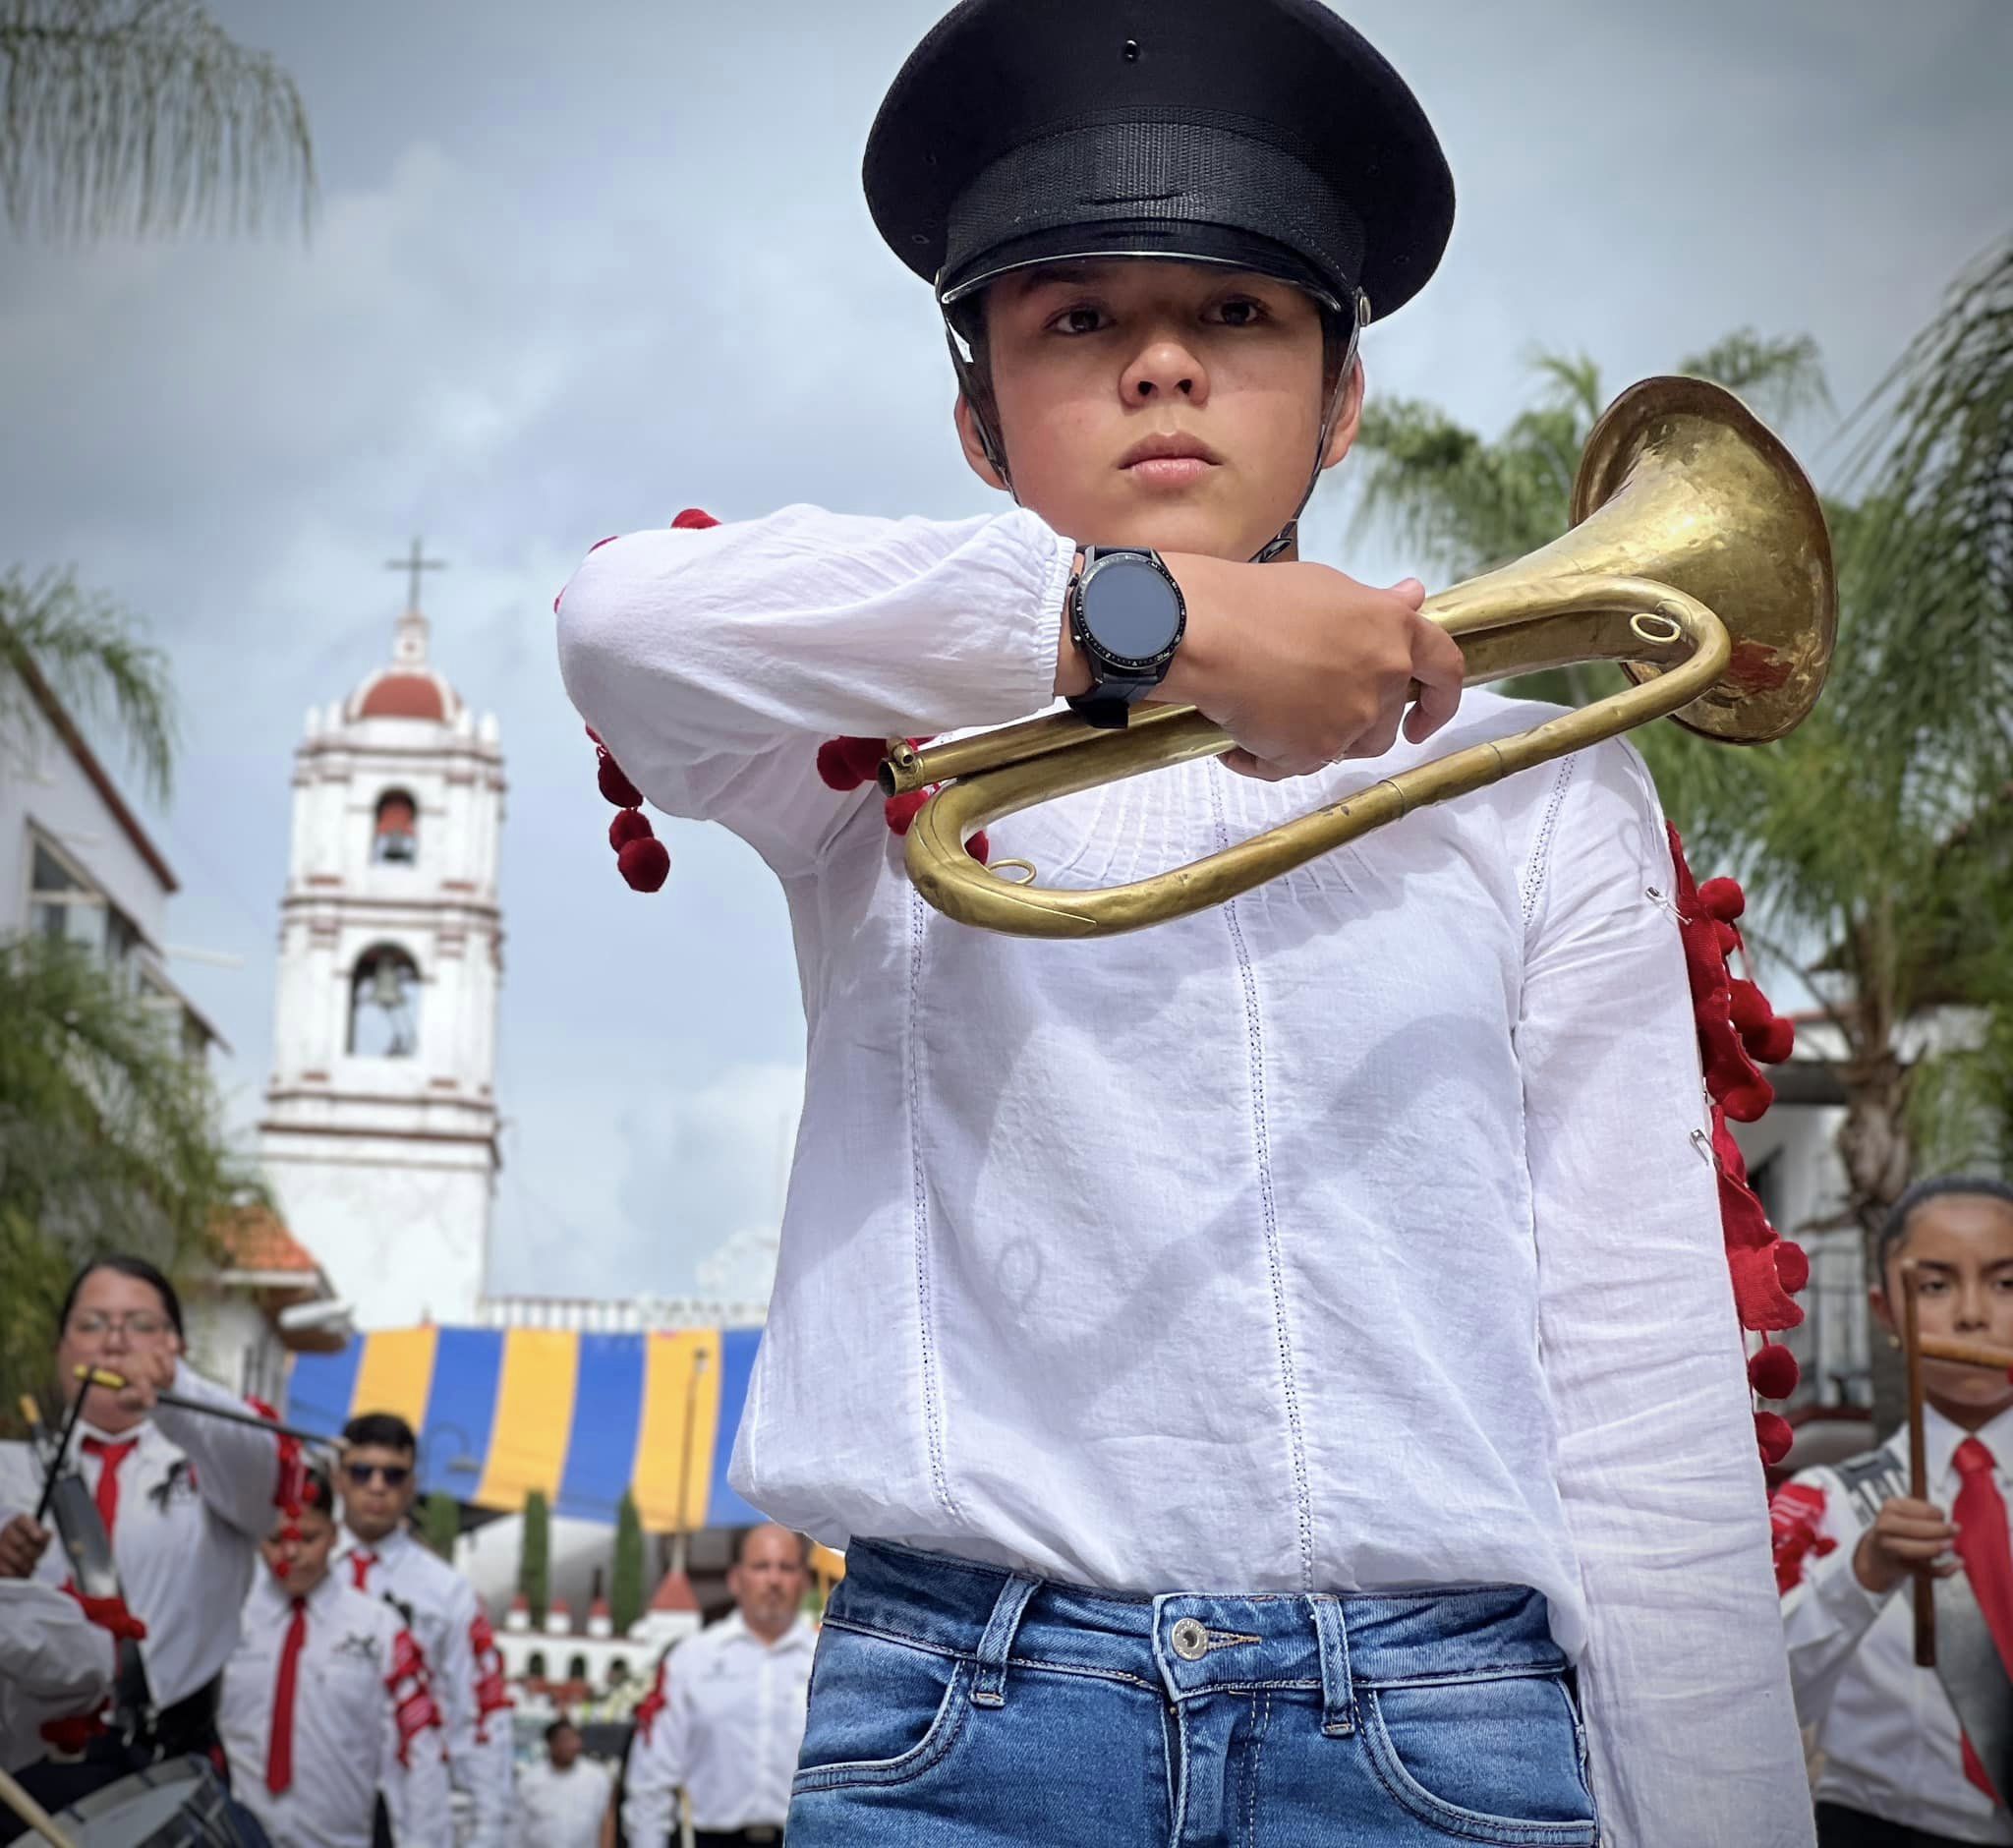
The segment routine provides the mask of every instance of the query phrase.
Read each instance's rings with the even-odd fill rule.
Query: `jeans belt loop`
[[[977,1672],[970,1699],[974,1704],[996,1707],[1004,1705],[1006,1669],[1012,1643],[1026,1607],[1038,1586],[1037,1580],[1017,1574],[1009,1576],[999,1593],[977,1650]]]
[[[1315,1594],[1309,1598],[1318,1639],[1323,1694],[1322,1733],[1330,1737],[1347,1737],[1354,1732],[1353,1697],[1349,1665],[1347,1642],[1340,1600],[1331,1594]]]

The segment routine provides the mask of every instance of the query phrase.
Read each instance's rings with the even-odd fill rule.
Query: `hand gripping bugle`
[[[1422,613],[1460,640],[1471,684],[1582,662],[1614,660],[1637,684],[1577,712],[1397,774],[1342,800],[1179,869],[1109,890],[1083,891],[1023,885],[983,867],[964,850],[969,837],[1003,816],[1120,779],[1231,749],[1236,741],[1191,706],[1136,709],[1123,730],[1100,730],[1069,715],[1050,716],[926,749],[893,740],[880,777],[888,796],[943,784],[914,817],[906,837],[905,866],[920,895],[953,920],[1013,935],[1055,938],[1106,935],[1145,927],[1220,903],[1420,807],[1461,795],[1664,716],[1720,742],[1756,743],[1786,735],[1812,708],[1829,670],[1837,614],[1830,543],[1816,494],[1789,451],[1732,393],[1698,378],[1657,377],[1635,384],[1614,401],[1589,435],[1574,490],[1572,531],[1528,557],[1425,600]]]

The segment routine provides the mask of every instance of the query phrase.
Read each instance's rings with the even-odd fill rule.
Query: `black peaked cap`
[[[1409,87],[1366,40],[1318,0],[963,0],[930,31],[897,73],[869,135],[863,173],[871,214],[890,247],[948,303],[1008,267],[1071,256],[1125,253],[1210,258],[1283,275],[1347,304],[1359,288],[1380,319],[1410,299],[1433,273],[1452,230],[1454,182],[1436,137]]]

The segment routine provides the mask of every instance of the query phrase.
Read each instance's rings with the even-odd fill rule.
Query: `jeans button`
[[[1205,1627],[1194,1618],[1182,1618],[1173,1626],[1170,1639],[1177,1655],[1187,1661],[1199,1660],[1207,1652],[1208,1639]]]

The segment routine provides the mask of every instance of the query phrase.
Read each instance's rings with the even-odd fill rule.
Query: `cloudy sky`
[[[314,236],[69,249],[0,240],[0,560],[67,564],[142,612],[174,658],[187,742],[160,838],[182,878],[173,940],[244,959],[176,967],[236,1047],[222,1070],[237,1123],[251,1122],[266,1072],[277,904],[285,867],[290,757],[308,705],[339,697],[387,653],[402,584],[380,567],[418,532],[452,567],[427,584],[436,657],[474,707],[499,715],[511,784],[502,886],[508,935],[499,1089],[506,1122],[491,1288],[617,1295],[725,1287],[773,1227],[799,1079],[803,1035],[782,903],[753,856],[719,833],[662,822],[675,869],[662,894],[634,895],[613,875],[590,756],[553,666],[550,599],[586,545],[698,502],[728,518],[802,498],[863,512],[960,516],[989,506],[952,444],[948,372],[926,293],[877,241],[858,193],[858,152],[884,86],[939,10],[935,0],[701,6],[690,0],[347,0],[339,7],[212,0],[228,29],[285,64],[310,107],[322,189]],[[2013,5],[1986,0],[1696,0],[1681,9],[1615,0],[1361,0],[1350,13],[1412,82],[1446,142],[1463,198],[1450,257],[1429,292],[1366,342],[1371,389],[1431,397],[1489,432],[1525,402],[1537,345],[1589,352],[1616,387],[1738,326],[1817,336],[1841,411],[1871,389],[1962,264],[2013,226]],[[1387,582],[1411,562],[1349,528],[1347,482],[1323,491],[1310,552]],[[1838,478],[1834,419],[1817,414],[1790,433],[1822,481]]]

